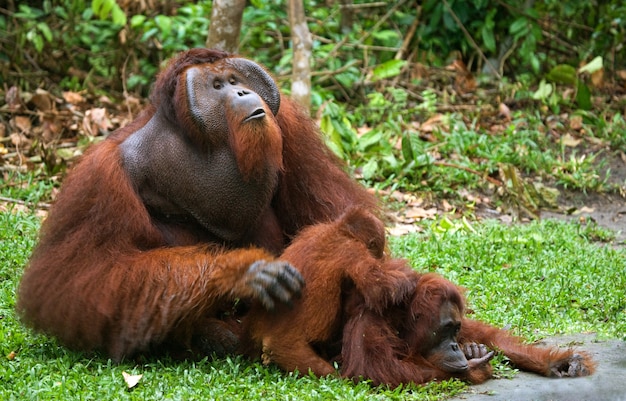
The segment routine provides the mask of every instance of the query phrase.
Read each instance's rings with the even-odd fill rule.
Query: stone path
[[[520,372],[511,379],[492,379],[480,385],[470,386],[466,392],[452,399],[454,401],[582,401],[626,401],[626,341],[616,340],[602,340],[596,341],[595,335],[573,335],[546,339],[545,344],[556,344],[562,346],[572,343],[581,344],[577,347],[590,353],[598,364],[596,373],[588,377],[569,379],[561,379],[547,378],[524,372]]]

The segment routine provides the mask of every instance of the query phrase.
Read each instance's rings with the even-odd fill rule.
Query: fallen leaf
[[[577,139],[573,137],[568,133],[561,137],[561,141],[564,146],[571,147],[575,147],[579,145],[581,141],[580,139]]]
[[[77,105],[82,103],[85,102],[85,98],[79,93],[75,92],[67,91],[63,93],[63,97],[65,101],[71,104]]]
[[[9,137],[10,137],[11,143],[13,145],[17,148],[22,148],[29,145],[31,142],[24,134],[12,133],[11,133]]]
[[[502,223],[507,224],[511,224],[513,220],[512,216],[505,214],[501,214],[503,215],[500,215],[499,219]]]
[[[448,66],[445,68],[456,71],[455,80],[455,86],[457,90],[461,93],[467,93],[472,92],[476,89],[477,85],[476,81],[472,73],[468,69],[465,64],[461,59],[456,59]]]
[[[32,97],[30,101],[34,104],[37,110],[42,111],[50,111],[53,106],[54,100],[49,92],[42,89],[37,89]]]
[[[29,117],[23,116],[15,116],[10,122],[12,126],[19,130],[22,134],[31,130],[32,124]]]
[[[10,111],[15,111],[21,107],[20,92],[19,88],[16,86],[11,86],[7,91],[5,95],[5,102],[8,106]]]
[[[106,132],[106,131],[110,130],[113,126],[108,116],[105,108],[93,108],[86,111],[83,120],[83,127],[88,135],[92,136],[96,136],[102,131]]]
[[[506,104],[502,103],[500,103],[499,106],[499,115],[500,115],[506,119],[504,120],[510,121],[511,119],[511,113],[510,109]]]
[[[571,129],[576,130],[580,130],[582,127],[583,120],[582,116],[578,115],[574,115],[570,117],[569,124]]]
[[[592,86],[596,88],[600,88],[603,86],[604,82],[604,69],[601,69],[591,74],[591,80]]]
[[[136,386],[141,379],[143,375],[142,374],[136,375],[132,375],[124,371],[123,370],[122,375],[127,386],[130,389]]]
[[[389,235],[394,236],[400,236],[416,232],[420,232],[424,229],[416,225],[412,224],[396,224],[395,226],[388,229],[388,231]]]
[[[431,132],[435,130],[442,122],[444,120],[444,116],[441,114],[436,114],[421,125],[421,127],[420,131],[425,132]]]
[[[425,209],[421,207],[416,207],[414,208],[410,208],[406,210],[405,215],[407,218],[414,219],[434,218],[437,214],[437,209],[433,208]]]

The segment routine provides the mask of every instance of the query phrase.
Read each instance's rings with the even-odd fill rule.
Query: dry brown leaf
[[[455,78],[455,87],[461,94],[473,92],[477,88],[477,84],[475,79],[472,73],[468,69],[465,64],[461,59],[455,59],[447,68],[456,71]]]
[[[20,92],[19,88],[15,86],[11,86],[7,91],[5,95],[5,101],[7,105],[11,111],[15,111],[21,107]]]
[[[582,128],[583,124],[583,120],[582,116],[578,115],[574,115],[570,117],[569,121],[569,125],[571,129],[575,130],[579,130]]]
[[[448,201],[444,199],[442,202],[442,207],[445,212],[448,212],[452,210],[453,208],[453,207]]]
[[[511,113],[510,109],[506,104],[502,103],[500,103],[499,106],[498,111],[499,109],[499,115],[500,115],[506,119],[504,120],[510,121],[511,119]]]
[[[425,209],[421,207],[412,207],[407,209],[404,214],[406,218],[413,219],[419,219],[434,218],[437,214],[437,209],[433,208]]]
[[[122,375],[127,386],[130,389],[134,387],[138,384],[141,379],[143,375],[142,374],[136,375],[132,375],[124,371],[123,370]]]
[[[360,137],[368,133],[371,129],[369,126],[365,125],[361,126],[356,128],[356,133],[357,137]]]
[[[104,108],[93,108],[86,111],[83,120],[83,127],[88,135],[93,136],[97,136],[100,131],[107,131],[113,127],[113,126],[107,114],[107,110]]]
[[[424,204],[424,198],[415,196],[414,194],[405,194],[405,198],[404,198],[407,204],[407,206],[414,207],[418,207]]]
[[[500,124],[494,124],[489,127],[489,132],[493,134],[496,134],[504,132],[508,127],[508,125]]]
[[[49,92],[42,89],[37,89],[33,95],[30,100],[34,105],[37,110],[45,112],[50,111],[53,107],[54,103],[54,99]]]
[[[395,225],[395,226],[388,229],[388,234],[392,236],[400,236],[408,234],[417,232],[421,232],[423,229],[420,227],[414,224],[406,224],[400,223]]]
[[[60,137],[63,130],[63,122],[53,118],[45,118],[41,126],[42,130],[41,137],[42,135],[43,141],[47,143],[51,141]]]
[[[561,137],[561,140],[562,144],[568,147],[575,147],[579,145],[581,141],[581,139],[577,139],[573,137],[568,133]]]
[[[21,133],[25,133],[30,131],[32,127],[32,124],[29,117],[25,116],[16,116],[11,119],[10,123],[12,127],[16,129]]]
[[[76,105],[83,103],[86,101],[84,97],[79,93],[75,92],[67,91],[63,93],[63,97],[65,101],[71,104]]]
[[[593,87],[597,88],[601,88],[604,84],[604,68],[602,68],[598,70],[591,74],[591,83]]]
[[[591,136],[588,136],[587,139],[589,142],[595,145],[602,147],[609,146],[609,142],[608,141],[604,139]]]
[[[431,132],[433,131],[442,123],[443,119],[443,114],[436,114],[430,118],[425,122],[421,125],[420,131],[425,132]]]

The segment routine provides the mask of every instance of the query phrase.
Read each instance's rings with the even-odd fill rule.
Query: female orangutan
[[[374,385],[383,384],[395,387],[403,383],[420,383],[457,377],[476,384],[491,378],[492,370],[489,361],[496,350],[502,352],[518,368],[546,376],[573,377],[591,375],[595,365],[587,354],[569,349],[547,348],[528,345],[508,332],[464,316],[465,301],[458,287],[437,274],[419,274],[408,266],[407,261],[389,258],[385,251],[385,232],[380,220],[366,210],[352,207],[338,220],[305,228],[280,257],[299,269],[306,283],[301,299],[295,301],[292,307],[280,306],[270,312],[259,305],[244,320],[244,353],[276,364],[286,371],[312,372],[319,376],[337,373],[331,362],[339,362],[339,374],[344,377],[370,380]]]

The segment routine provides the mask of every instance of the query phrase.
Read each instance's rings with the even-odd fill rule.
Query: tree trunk
[[[238,49],[242,17],[245,4],[245,0],[213,0],[212,11],[208,36],[206,42],[206,47],[211,48],[218,49],[233,53],[237,53]]]
[[[341,8],[341,19],[340,21],[341,33],[345,34],[349,34],[352,30],[354,11],[350,6],[353,4],[353,0],[340,0]]]
[[[305,109],[310,111],[311,95],[311,77],[310,64],[312,44],[312,38],[305,18],[303,0],[289,0],[288,5],[288,13],[291,32],[293,55],[293,70],[291,92],[291,97],[301,104]]]

